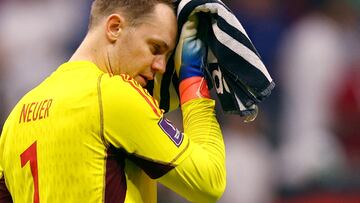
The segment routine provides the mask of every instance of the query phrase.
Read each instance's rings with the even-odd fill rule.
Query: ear
[[[108,39],[110,42],[114,42],[117,40],[121,33],[124,27],[125,23],[125,18],[118,14],[112,14],[107,18],[106,23],[106,35]]]

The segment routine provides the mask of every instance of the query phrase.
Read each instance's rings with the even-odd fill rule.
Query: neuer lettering
[[[39,120],[49,117],[49,110],[51,106],[53,100],[51,99],[47,99],[39,102],[34,102],[26,104],[23,104],[23,105],[20,116],[19,123],[24,123]]]

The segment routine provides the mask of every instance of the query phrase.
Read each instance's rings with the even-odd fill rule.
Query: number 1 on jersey
[[[37,143],[36,141],[20,155],[21,161],[21,166],[23,167],[30,161],[31,174],[32,174],[34,185],[34,203],[38,203],[40,202],[39,197],[38,175],[37,153]]]

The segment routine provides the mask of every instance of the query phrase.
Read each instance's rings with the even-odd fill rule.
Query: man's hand
[[[197,33],[198,19],[196,15],[193,15],[182,27],[181,33],[178,45],[176,49],[175,56],[175,65],[176,71],[181,81],[185,79],[190,77],[197,76],[203,77],[204,76],[201,69],[203,65],[203,61],[205,57],[206,51],[205,45],[201,40],[197,38]]]
[[[205,45],[197,36],[197,32],[198,20],[196,15],[193,15],[183,26],[181,32],[179,42],[176,49],[175,54],[175,68],[178,76],[180,80],[180,86],[179,88],[181,104],[185,103],[185,102],[195,98],[204,98],[202,97],[210,98],[207,85],[204,76],[203,71],[204,61],[206,57],[207,51]]]

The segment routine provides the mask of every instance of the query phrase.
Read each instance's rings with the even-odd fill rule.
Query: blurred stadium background
[[[360,0],[223,0],[238,17],[263,59],[277,85],[271,96],[260,105],[260,114],[255,122],[248,124],[242,123],[242,119],[236,116],[223,115],[220,108],[218,115],[223,127],[223,133],[227,149],[227,173],[228,185],[224,195],[219,202],[228,203],[360,203]],[[0,0],[0,122],[1,126],[12,108],[22,95],[39,83],[62,63],[67,60],[79,44],[86,33],[91,0]],[[159,186],[159,203],[167,202],[182,203],[186,201],[162,186]],[[181,126],[178,111],[167,116]]]

